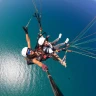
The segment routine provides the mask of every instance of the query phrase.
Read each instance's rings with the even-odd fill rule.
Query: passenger
[[[48,67],[44,64],[38,60],[40,56],[40,54],[39,54],[35,51],[31,49],[31,45],[29,36],[28,35],[28,29],[25,27],[23,27],[24,30],[26,35],[26,39],[28,47],[24,47],[21,52],[22,56],[24,56],[28,63],[30,62],[36,64],[40,67],[45,71],[48,70]]]
[[[61,49],[59,48],[65,45],[65,44],[69,45],[67,44],[69,40],[68,37],[64,43],[61,43],[57,45],[55,45],[59,40],[61,38],[62,34],[60,33],[57,39],[52,42],[49,42],[46,40],[47,39],[42,36],[40,37],[38,41],[38,45],[41,46],[42,50],[46,53],[44,54],[50,54],[50,56],[51,56],[57,60],[63,65],[66,67],[66,63],[62,61],[62,60],[55,52],[65,51],[68,49],[62,48]],[[68,50],[68,52],[71,52],[71,50]],[[67,47],[68,47],[68,46],[67,45]]]
[[[61,43],[56,45],[56,44],[59,40],[61,38],[62,34],[60,33],[57,39],[52,42],[50,42],[47,40],[45,40],[47,39],[42,36],[38,39],[38,45],[43,47],[43,50],[44,52],[47,51],[48,48],[50,48],[54,51],[59,50],[61,48],[59,47],[64,47],[63,50],[65,48],[67,50],[69,46],[68,41],[69,43],[69,38],[66,38],[65,42]]]

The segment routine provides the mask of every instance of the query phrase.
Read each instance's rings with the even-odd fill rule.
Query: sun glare
[[[25,81],[30,82],[30,76],[31,78],[30,73],[30,71],[29,73],[30,69],[27,69],[27,65],[26,67],[23,62],[22,63],[22,59],[21,61],[18,57],[17,59],[18,55],[17,57],[16,54],[14,55],[10,53],[5,53],[7,54],[3,54],[2,60],[1,63],[3,64],[0,65],[1,67],[0,71],[2,72],[0,72],[1,78],[0,79],[1,83],[5,83],[5,85],[8,84],[6,85],[13,86],[18,86],[16,87],[24,86],[24,83]]]

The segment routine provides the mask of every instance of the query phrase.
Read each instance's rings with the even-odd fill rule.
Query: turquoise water
[[[0,0],[0,96],[53,96],[52,90],[49,83],[46,73],[42,71],[42,69],[35,65],[28,66],[27,67],[26,62],[20,53],[22,48],[26,46],[25,35],[22,29],[22,26],[27,24],[28,21],[31,16],[34,12],[34,8],[31,0]],[[58,35],[60,32],[63,34],[62,39],[59,41],[62,42],[68,37],[70,38],[70,41],[72,41],[96,15],[96,1],[94,0],[46,0],[48,1],[42,0],[42,24],[44,31],[46,31],[50,36],[50,41],[54,40]],[[95,84],[96,78],[96,74],[95,76],[96,70],[95,71],[96,64],[96,60],[91,58],[80,55],[73,53],[68,53],[67,56],[67,68],[65,68],[57,62],[51,59],[50,59],[45,62],[44,62],[49,68],[49,70],[56,83],[62,92],[65,96],[95,96],[96,82]],[[33,18],[29,27],[29,33],[31,40],[32,47],[34,48],[36,43],[36,38],[38,31],[38,24],[35,19],[36,18]],[[88,32],[90,32],[86,34],[88,34],[96,32],[96,23]],[[92,46],[96,47],[96,43],[95,42]],[[38,0],[37,2],[36,1],[38,7],[39,5]],[[64,52],[59,55],[63,56]],[[91,44],[88,45],[91,47]],[[86,46],[87,48],[87,45],[83,45]]]

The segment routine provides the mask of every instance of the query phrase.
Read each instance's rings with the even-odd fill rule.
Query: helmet
[[[43,44],[45,40],[46,39],[42,36],[41,36],[38,41],[39,46],[40,45],[44,45]]]
[[[27,55],[26,54],[28,47],[24,47],[21,52],[22,56],[26,57]]]

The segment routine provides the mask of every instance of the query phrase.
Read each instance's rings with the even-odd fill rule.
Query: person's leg
[[[58,49],[66,44],[64,43],[66,42],[58,44],[52,47],[55,49]]]
[[[49,42],[53,45],[55,45],[60,39],[62,35],[61,33],[60,33],[57,39],[56,38],[53,42]]]
[[[69,46],[68,41],[69,43],[69,38],[66,38],[65,42],[64,43],[60,43],[60,44],[54,46],[54,49],[58,49],[63,46],[65,45],[65,47],[68,47]],[[66,46],[66,44],[67,44],[67,45]]]
[[[53,42],[49,42],[53,45],[55,45],[59,40],[59,38],[55,39]]]

